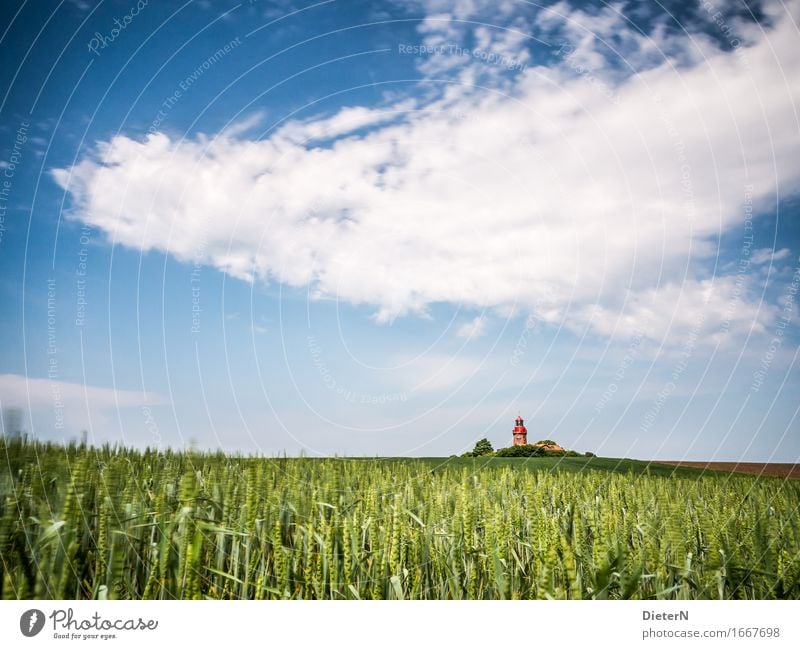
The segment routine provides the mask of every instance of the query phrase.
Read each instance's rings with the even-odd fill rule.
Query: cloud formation
[[[113,243],[136,249],[163,251],[183,261],[207,264],[246,281],[274,281],[309,289],[312,297],[374,306],[378,322],[425,311],[438,301],[505,315],[526,310],[543,320],[606,335],[643,333],[659,341],[697,326],[699,335],[761,329],[774,310],[761,305],[749,280],[715,273],[716,239],[723,233],[751,234],[753,215],[798,189],[800,140],[796,107],[800,101],[800,55],[795,24],[797,5],[771,15],[772,27],[766,30],[736,22],[742,41],[734,48],[722,48],[700,33],[666,37],[657,27],[646,37],[612,8],[590,18],[562,3],[528,20],[515,13],[514,3],[502,3],[497,10],[513,30],[450,22],[475,18],[482,3],[433,3],[419,36],[431,43],[459,38],[528,64],[514,74],[471,57],[454,66],[420,58],[419,70],[454,75],[438,92],[373,108],[351,106],[319,119],[288,122],[261,140],[248,139],[237,129],[179,139],[158,132],[140,140],[119,134],[71,167],[52,171],[72,200],[71,216],[104,231]],[[553,44],[546,61],[530,57],[525,32]],[[697,324],[696,311],[712,314]],[[608,44],[619,33],[617,50]]]
[[[483,315],[479,315],[460,326],[456,333],[458,337],[469,340],[479,338],[486,334],[488,323],[488,319]]]
[[[1,374],[0,379],[0,402],[5,406],[21,406],[29,404],[33,407],[52,406],[56,399],[67,405],[89,407],[99,410],[109,410],[146,405],[157,405],[165,403],[164,398],[158,394],[127,390],[105,388],[64,381],[32,378],[14,374]]]
[[[26,412],[30,427],[30,432],[38,436],[46,436],[55,433],[73,436],[81,429],[93,430],[95,426],[106,427],[118,420],[120,411],[126,409],[159,406],[169,402],[162,396],[153,392],[105,388],[66,381],[34,378],[13,374],[0,374],[0,408],[19,408]]]

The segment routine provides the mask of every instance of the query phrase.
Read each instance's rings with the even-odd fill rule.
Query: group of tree
[[[501,457],[577,457],[582,455],[575,451],[547,449],[546,446],[556,446],[557,444],[552,440],[541,440],[535,444],[518,445],[499,449],[495,451],[490,441],[486,438],[482,438],[475,445],[472,451],[465,452],[461,457],[486,457],[490,456]],[[594,457],[594,453],[586,453],[585,456],[590,457]]]
[[[544,447],[554,443],[550,442],[538,442],[540,443],[512,446],[499,449],[493,454],[497,457],[577,457],[581,455],[575,451],[550,449]]]

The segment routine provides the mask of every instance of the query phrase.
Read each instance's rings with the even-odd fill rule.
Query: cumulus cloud
[[[310,287],[310,296],[373,306],[378,322],[425,310],[440,301],[505,314],[523,309],[546,321],[605,334],[639,331],[658,339],[690,326],[685,308],[707,312],[734,303],[725,319],[709,315],[705,325],[725,331],[759,329],[771,310],[759,306],[748,283],[710,273],[716,239],[722,232],[743,231],[756,208],[798,189],[800,134],[795,107],[800,99],[800,50],[790,8],[773,18],[774,26],[763,32],[750,31],[740,47],[726,51],[700,35],[666,38],[638,33],[611,8],[596,24],[565,5],[524,24],[508,2],[496,10],[514,25],[514,32],[469,26],[471,42],[528,61],[525,39],[513,35],[523,28],[545,39],[562,33],[576,41],[579,58],[534,65],[514,74],[471,58],[439,95],[376,108],[346,107],[334,115],[288,124],[263,140],[246,139],[239,131],[176,140],[161,132],[138,140],[122,134],[102,143],[73,167],[53,170],[53,176],[72,198],[71,216],[105,231],[112,242],[137,249],[165,251],[178,259],[210,265],[240,279]],[[480,2],[433,3],[429,14],[469,19]],[[601,37],[619,32],[623,59],[590,31],[597,24]],[[423,22],[423,37],[433,39],[437,24],[452,37],[447,20]],[[472,84],[478,73],[484,76],[480,88]]]
[[[457,332],[457,336],[468,340],[478,338],[486,334],[487,328],[488,320],[485,316],[480,315],[460,326]]]
[[[642,337],[657,340],[673,340],[677,342],[693,339],[718,343],[729,341],[727,333],[745,334],[749,332],[760,333],[765,331],[768,323],[775,317],[777,310],[775,306],[747,300],[745,296],[753,291],[749,290],[745,279],[725,276],[701,280],[688,279],[680,284],[671,283],[643,290],[628,297],[628,301],[623,312],[597,304],[588,307],[581,313],[595,330],[603,334],[624,337]]]
[[[315,140],[332,139],[367,127],[371,127],[394,119],[413,109],[416,103],[412,100],[408,100],[398,104],[390,110],[374,109],[358,106],[344,108],[331,117],[324,119],[296,120],[290,120],[277,131],[275,139],[285,138],[295,143],[306,144]]]
[[[771,248],[762,248],[754,250],[750,258],[751,264],[758,265],[772,261],[773,262],[781,260],[789,256],[790,252],[789,248],[783,248],[779,250],[775,250]]]

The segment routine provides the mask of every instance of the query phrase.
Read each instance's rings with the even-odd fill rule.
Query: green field
[[[501,469],[557,472],[561,471],[572,472],[580,472],[588,470],[594,470],[638,476],[697,477],[713,475],[729,476],[731,474],[686,467],[678,467],[670,465],[629,459],[594,457],[545,457],[523,458],[484,457],[476,458],[452,457],[454,458],[415,458],[413,461],[422,463],[432,469],[447,468],[461,468],[471,471],[478,469]],[[383,458],[377,460],[382,462],[401,461],[412,461],[407,458]]]
[[[800,483],[608,458],[445,458],[321,459],[253,458],[214,454],[99,449],[0,441],[0,598],[253,598],[420,599],[576,598],[761,599],[800,597]]]

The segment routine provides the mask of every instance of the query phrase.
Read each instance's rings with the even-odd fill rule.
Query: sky
[[[800,33],[800,2],[528,2],[520,0],[246,1],[79,0],[11,2],[0,5],[0,407],[21,409],[26,433],[43,440],[78,440],[143,447],[194,447],[270,455],[443,456],[462,453],[486,436],[496,448],[509,445],[516,414],[524,416],[531,441],[547,438],[581,452],[646,459],[798,462],[800,455],[797,292],[800,285]]]

